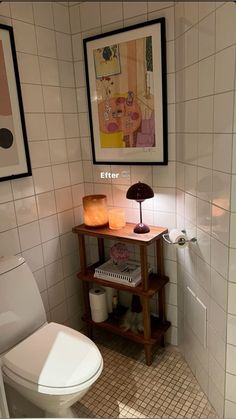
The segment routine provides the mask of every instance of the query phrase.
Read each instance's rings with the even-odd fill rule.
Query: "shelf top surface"
[[[119,230],[112,230],[108,227],[98,228],[92,228],[88,227],[83,224],[73,227],[72,231],[75,233],[103,238],[114,239],[118,239],[128,241],[134,241],[143,244],[147,244],[151,243],[162,236],[163,234],[167,232],[167,228],[163,227],[149,226],[150,230],[150,233],[140,234],[134,233],[133,230],[136,224],[130,223],[126,223],[125,227]]]

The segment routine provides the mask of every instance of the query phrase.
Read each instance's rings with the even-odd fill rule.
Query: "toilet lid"
[[[70,387],[79,385],[91,379],[97,372],[101,366],[102,360],[101,354],[95,344],[88,338],[82,334],[68,327],[57,324],[52,322],[44,326],[4,355],[3,360],[3,364],[11,371],[24,379],[41,386],[54,387],[54,388],[63,387]]]

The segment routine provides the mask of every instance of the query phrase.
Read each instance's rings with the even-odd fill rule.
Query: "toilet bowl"
[[[33,277],[23,258],[12,258],[6,262],[0,258],[0,355],[4,382],[14,389],[26,399],[45,412],[45,417],[73,417],[71,406],[76,402],[81,399],[101,374],[103,367],[103,359],[96,345],[88,338],[81,333],[66,326],[51,322],[47,323],[39,292]],[[21,285],[28,300],[31,296],[38,305],[32,313],[28,323],[25,314],[29,315],[28,309],[21,306],[24,300]],[[16,299],[16,291],[11,285],[15,285],[15,275],[17,279],[18,294]],[[27,325],[36,330],[27,333]],[[5,293],[4,303],[1,307],[1,296]],[[28,282],[29,288],[25,287]],[[17,328],[15,323],[19,323]],[[36,318],[32,321],[37,313]],[[11,334],[8,329],[12,330]]]
[[[83,397],[83,396],[100,375],[103,368],[103,363],[101,355],[95,344],[85,336],[67,327],[54,323],[49,323],[16,346],[2,357],[2,369],[5,382],[38,407],[46,412],[46,416],[53,417],[71,417],[71,413],[70,406]]]

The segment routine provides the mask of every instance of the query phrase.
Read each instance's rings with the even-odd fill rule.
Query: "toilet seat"
[[[3,373],[12,380],[27,388],[35,391],[39,393],[55,395],[76,393],[91,385],[97,379],[101,372],[103,367],[103,363],[101,355],[95,344],[88,338],[82,334],[68,327],[54,323],[49,323],[20,343],[3,356]]]

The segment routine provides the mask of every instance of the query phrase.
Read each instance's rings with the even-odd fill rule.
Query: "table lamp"
[[[133,231],[136,233],[140,234],[147,233],[150,231],[149,227],[142,222],[142,212],[141,203],[145,200],[153,197],[154,193],[151,187],[144,183],[138,182],[130,187],[127,192],[126,194],[126,198],[128,199],[135,200],[139,203],[140,215],[140,221],[135,227]]]

